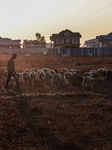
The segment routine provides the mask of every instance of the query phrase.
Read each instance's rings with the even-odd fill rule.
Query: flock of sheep
[[[72,83],[72,81],[76,79],[76,76],[80,75],[82,80],[82,89],[89,85],[90,87],[94,85],[96,80],[97,79],[102,76],[108,80],[112,80],[112,69],[103,68],[96,70],[92,70],[83,72],[83,73],[79,70],[73,69],[69,70],[66,68],[62,68],[60,72],[58,72],[55,68],[54,70],[46,68],[42,68],[41,70],[35,71],[35,69],[32,69],[28,70],[28,69],[21,73],[17,73],[18,78],[20,83],[25,83],[26,85],[31,84],[33,87],[33,85],[35,82],[35,80],[38,80],[44,82],[44,81],[48,81],[50,85],[54,87],[59,87],[57,86],[64,85],[62,86],[68,85]],[[8,73],[6,72],[8,71],[4,71],[2,77],[2,81],[5,82],[6,82]],[[12,76],[10,83],[9,84],[10,88],[12,88],[15,84],[15,80]]]

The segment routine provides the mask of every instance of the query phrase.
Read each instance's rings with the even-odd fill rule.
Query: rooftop
[[[21,40],[13,40],[8,38],[4,38],[0,37],[0,45],[22,45],[20,44]]]

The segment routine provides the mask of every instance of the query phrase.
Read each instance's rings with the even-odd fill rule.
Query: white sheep
[[[52,75],[56,74],[56,71],[54,70],[50,70],[50,72]]]
[[[68,69],[66,68],[62,68],[61,71],[62,72],[66,73],[67,71],[68,73]]]
[[[83,77],[84,77],[88,76],[93,77],[93,71],[89,71],[91,72],[85,72],[83,73]]]
[[[30,83],[32,84],[30,85],[33,85],[36,78],[36,74],[35,71],[30,70],[26,70],[22,73],[23,79],[27,84]]]
[[[99,69],[97,71],[99,72],[100,76],[106,77],[106,70],[108,69],[104,68]]]
[[[41,80],[45,79],[46,74],[45,73],[43,70],[38,70],[37,73],[37,77],[40,81]]]
[[[16,81],[14,77],[11,77],[11,79],[8,85],[8,87],[12,88],[11,89],[15,86],[16,82]]]
[[[26,82],[27,85],[30,81],[31,84],[31,76],[30,72],[25,71],[24,73],[23,71],[23,81]]]
[[[76,73],[80,73],[80,70],[72,69],[68,71],[74,73],[75,72]]]
[[[98,70],[93,70],[95,71],[91,71],[93,75],[94,78],[96,78],[100,76],[100,74]]]
[[[50,71],[47,71],[45,74],[45,79],[49,81],[50,81],[50,80],[52,77],[53,76]]]
[[[75,72],[71,73],[73,72],[66,72],[64,75],[64,80],[65,84],[68,84],[74,80],[77,73]]]
[[[56,87],[60,85],[63,85],[63,80],[64,82],[63,77],[61,74],[54,74],[52,77],[51,81],[51,85]]]
[[[34,84],[36,77],[36,72],[35,71],[31,71],[30,74],[31,80],[31,84]]]
[[[2,77],[2,81],[5,82],[6,82],[8,75],[8,73],[6,69],[3,73]]]
[[[12,91],[16,85],[18,88],[19,84],[18,81],[17,83],[14,77],[11,77],[10,81],[9,82],[7,88],[8,86],[7,91]]]
[[[43,70],[45,73],[50,70],[47,68],[42,68],[42,72]]]
[[[19,80],[19,82],[23,82],[23,73],[18,72],[17,75],[17,76]]]
[[[88,85],[92,86],[95,82],[95,78],[94,78],[90,76],[87,76],[83,77],[82,85],[82,89],[84,89],[85,84]]]
[[[27,69],[23,72],[31,72],[31,70]]]

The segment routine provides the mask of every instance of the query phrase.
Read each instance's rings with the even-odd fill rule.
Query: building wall
[[[112,47],[112,37],[110,38],[110,37],[108,38],[108,37],[105,39],[106,36],[102,37],[99,36],[99,37],[97,37],[96,39],[87,40],[87,41],[85,41],[85,47],[88,47],[88,48],[93,47],[94,48],[94,47]],[[108,36],[108,35],[107,35]],[[100,38],[99,37],[100,37]]]
[[[85,41],[85,47],[90,48],[91,47],[92,48],[96,47],[100,47],[100,42],[99,44],[98,39],[93,39]]]

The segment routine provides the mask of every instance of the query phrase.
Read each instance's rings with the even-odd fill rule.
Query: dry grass
[[[108,150],[112,149],[112,102],[111,104],[112,96],[112,82],[107,82],[102,78],[97,81],[97,86],[82,92],[81,87],[82,77],[78,76],[76,81],[73,82],[72,85],[57,88],[53,88],[46,82],[43,83],[38,81],[37,80],[33,87],[22,84],[21,87],[24,94],[25,92],[25,96],[20,96],[15,88],[9,96],[5,96],[1,86],[0,95],[1,93],[0,102],[0,150],[41,150],[103,150],[101,149]],[[52,69],[56,69],[59,71],[63,68],[74,69],[78,69],[82,72],[86,70],[96,69],[105,67],[112,68],[112,57],[105,57],[103,60],[102,57],[85,57],[69,58],[71,57],[64,58],[60,57],[38,56],[29,56],[31,57],[18,56],[15,62],[16,66],[16,70],[21,72],[26,69],[36,68],[34,70],[42,69],[43,67],[47,67]],[[2,67],[0,70],[0,76],[2,71],[6,69],[7,60],[9,59],[9,55],[2,55],[0,58],[0,64]]]

